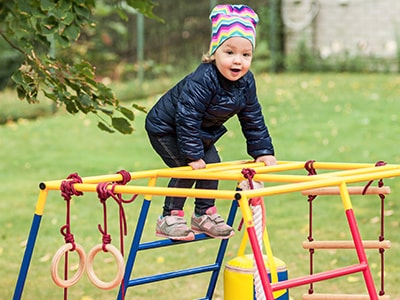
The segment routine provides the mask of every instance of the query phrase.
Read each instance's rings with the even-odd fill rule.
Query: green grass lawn
[[[400,164],[398,148],[400,132],[400,79],[399,75],[365,74],[283,74],[257,76],[258,95],[275,145],[278,160],[306,161],[310,159],[333,162],[359,162],[374,163],[380,160],[393,164]],[[164,168],[162,161],[151,149],[143,128],[144,114],[138,113],[135,120],[135,134],[128,136],[100,132],[93,116],[72,116],[60,111],[53,116],[31,120],[21,119],[16,122],[10,122],[0,127],[0,274],[0,299],[11,299],[14,290],[39,191],[38,184],[42,181],[65,178],[76,171],[82,177],[115,173],[119,170],[137,171]],[[274,254],[286,263],[290,278],[308,274],[308,252],[300,246],[307,236],[308,212],[307,200],[297,192],[265,199],[267,210],[267,225]],[[52,282],[49,269],[53,255],[64,242],[59,230],[65,222],[65,203],[58,192],[50,192],[48,198],[22,299],[62,299],[63,291]],[[210,240],[203,243],[195,243],[140,253],[133,275],[139,276],[174,270],[178,264],[183,267],[213,262],[217,241]],[[400,177],[384,181],[393,190],[386,203],[386,238],[392,241],[392,248],[386,252],[385,284],[387,293],[394,299],[400,298],[400,264],[397,258],[400,250],[399,211]],[[209,274],[201,274],[128,289],[128,299],[194,299],[205,296]],[[77,241],[88,251],[102,240],[96,224],[102,223],[102,208],[95,195],[87,194],[73,199],[72,207],[72,230]],[[319,197],[315,205],[315,239],[341,239],[349,236],[340,197]],[[379,199],[373,196],[353,196],[352,201],[363,239],[376,239],[380,233],[376,218],[379,214]],[[248,159],[237,119],[231,119],[227,125],[229,132],[217,143],[223,161]],[[348,293],[366,293],[361,274],[315,284],[316,292]],[[316,251],[316,270],[320,271],[352,263],[355,254],[350,250]],[[117,290],[105,291],[95,288],[84,275],[82,280],[68,291],[69,299],[116,299]],[[154,240],[155,219],[161,211],[162,198],[155,196],[145,228],[144,240]],[[126,206],[129,228],[125,243],[127,253],[136,224],[136,219],[143,198],[139,198],[135,203]],[[100,266],[96,271],[107,279],[116,269],[109,255],[99,255],[96,261]],[[10,93],[2,93],[1,110],[14,114],[17,109],[36,109],[31,105],[18,103],[15,108],[10,107]],[[377,286],[380,278],[378,251],[368,250],[371,269]],[[238,232],[230,241],[225,261],[235,258],[243,234]],[[110,232],[113,236],[113,244],[118,245],[118,229],[117,211],[110,208],[109,217]],[[290,290],[291,298],[298,300],[309,287],[305,286]],[[223,281],[221,276],[213,299],[223,299]],[[218,201],[220,213],[226,215],[230,205],[227,201]],[[189,198],[185,210],[188,217],[191,213],[194,202]],[[150,107],[156,97],[139,100],[143,105]],[[235,188],[231,182],[221,182],[221,187],[226,189]]]

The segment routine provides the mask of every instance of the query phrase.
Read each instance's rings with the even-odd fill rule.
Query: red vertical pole
[[[262,253],[257,240],[256,232],[254,226],[247,228],[247,232],[249,237],[249,239],[253,252],[254,257],[260,277],[264,291],[265,297],[266,295],[267,300],[274,300],[274,296],[273,295],[272,290],[264,262]]]
[[[360,264],[365,264],[366,266],[363,272],[364,279],[366,284],[369,295],[371,300],[378,300],[378,296],[375,287],[371,272],[369,267],[368,262],[361,238],[358,228],[353,209],[346,209],[346,216],[348,221],[355,246],[358,257]]]

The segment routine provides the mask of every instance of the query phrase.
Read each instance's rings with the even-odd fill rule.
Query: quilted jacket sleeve
[[[256,94],[256,84],[253,75],[249,72],[248,86],[246,96],[247,105],[238,115],[241,125],[242,131],[246,139],[248,154],[254,158],[264,155],[274,155],[274,150],[270,134],[264,120],[261,107]]]

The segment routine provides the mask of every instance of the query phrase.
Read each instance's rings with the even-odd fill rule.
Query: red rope
[[[366,185],[363,190],[362,195],[366,195],[365,194],[369,187],[373,182],[373,180],[370,180]],[[374,165],[377,167],[386,165],[387,164],[383,161],[379,161]],[[381,184],[380,187],[383,186],[383,181],[381,178],[378,184],[378,185]],[[384,199],[384,195],[380,195],[380,196],[382,200],[382,196]]]
[[[112,184],[111,189],[107,188],[111,183],[99,183],[96,189],[100,200],[103,205],[104,227],[103,229],[99,223],[99,231],[103,234],[103,250],[105,250],[105,245],[111,241],[111,239],[107,232],[107,220],[106,201],[110,196],[115,200],[119,207],[120,225],[120,243],[121,248],[120,250],[123,256],[123,251],[124,247],[123,242],[123,236],[127,234],[127,226],[126,215],[124,210],[123,203],[129,203],[133,202],[136,198],[137,194],[133,195],[131,199],[127,200],[124,200],[121,193],[115,193],[115,188],[119,183],[124,185],[130,181],[131,177],[129,172],[123,170],[116,172],[121,174],[123,178],[121,181],[116,182]]]
[[[107,252],[106,245],[111,243],[111,236],[107,232],[107,216],[106,201],[110,196],[115,200],[118,205],[119,209],[119,219],[120,241],[120,251],[123,257],[124,255],[124,238],[127,234],[127,225],[126,216],[123,205],[125,203],[129,203],[133,202],[137,198],[137,194],[133,195],[130,200],[124,200],[121,193],[115,193],[116,186],[121,185],[126,185],[131,179],[130,173],[124,170],[121,170],[116,173],[121,174],[123,180],[113,183],[110,189],[107,187],[112,183],[99,183],[96,189],[100,200],[103,205],[103,215],[104,229],[99,223],[98,228],[101,233],[102,233],[103,251]],[[122,284],[121,290],[124,291],[124,283],[123,281]],[[124,299],[124,292],[122,293],[122,299]]]
[[[264,229],[266,225],[265,216],[265,208],[264,204],[263,199],[262,197],[257,197],[249,199],[249,205],[255,206],[260,205],[262,206],[262,214],[263,218],[262,220],[263,224],[262,225]],[[248,168],[243,168],[241,172],[243,174],[244,178],[248,179],[248,181],[250,189],[254,189],[253,179],[256,172],[254,169]],[[240,222],[238,227],[238,231],[240,231],[243,225],[244,219],[243,221],[243,217]]]
[[[108,234],[107,227],[107,210],[106,201],[109,197],[110,195],[108,189],[108,185],[110,184],[106,182],[102,182],[97,185],[96,189],[98,196],[98,197],[103,207],[103,228],[100,223],[99,225],[98,223],[98,228],[100,232],[102,235],[102,248],[104,252],[108,252],[107,248],[106,250],[106,245],[111,243],[111,235]]]
[[[62,180],[60,188],[62,196],[66,202],[66,224],[61,227],[60,231],[63,236],[66,243],[71,243],[72,247],[70,251],[75,251],[76,247],[73,234],[71,233],[70,218],[70,202],[73,195],[78,196],[84,195],[83,193],[75,189],[74,186],[75,183],[82,183],[82,179],[78,175],[77,173],[73,173],[68,176],[66,180]]]
[[[384,285],[385,276],[384,275],[384,261],[385,263],[384,255],[385,249],[380,247],[379,252],[380,256],[381,274],[381,278],[380,282],[381,288],[379,292],[380,297],[381,296],[385,294]],[[383,241],[384,239],[384,223],[385,217],[384,213],[385,195],[383,194],[379,194],[379,196],[381,201],[381,205],[380,226],[380,236],[378,237],[379,241]],[[373,180],[370,180],[366,185],[363,190],[362,194],[365,195],[366,192],[373,182]],[[387,164],[383,161],[378,161],[375,165],[375,167],[383,166]],[[383,179],[378,180],[378,186],[381,187],[384,185]]]
[[[78,196],[84,195],[83,193],[75,189],[74,184],[77,183],[82,183],[82,179],[78,175],[77,173],[73,173],[68,176],[67,179],[61,182],[60,190],[62,196],[66,202],[66,224],[60,228],[60,232],[64,237],[65,243],[71,243],[72,247],[70,251],[75,251],[76,247],[74,236],[71,232],[70,217],[70,203],[73,195]],[[65,253],[64,270],[64,279],[67,280],[68,278],[68,252]],[[67,300],[67,288],[64,288],[64,299]]]
[[[318,196],[314,195],[308,195],[309,209],[309,233],[308,238],[307,236],[308,241],[313,241],[313,204],[313,200]],[[304,167],[308,173],[307,176],[310,176],[317,175],[316,169],[314,167],[315,160],[309,160],[305,163]],[[309,262],[310,260],[309,269],[310,275],[312,275],[314,270],[314,262],[313,258],[314,258],[315,249],[310,248],[309,251]],[[308,293],[312,295],[314,291],[313,287],[313,283],[310,283]]]

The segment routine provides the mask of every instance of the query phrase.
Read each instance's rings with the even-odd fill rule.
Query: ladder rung
[[[146,284],[159,281],[164,280],[191,275],[218,270],[220,267],[220,265],[216,263],[214,264],[206,265],[197,267],[180,270],[164,273],[148,276],[129,280],[128,285],[129,286],[134,286]]]
[[[165,239],[157,240],[149,242],[145,242],[141,243],[138,247],[138,250],[142,250],[155,249],[157,248],[171,246],[179,244],[185,244],[198,241],[209,239],[211,239],[211,237],[203,233],[201,233],[195,235],[195,240],[191,241],[181,241],[177,240]]]
[[[314,293],[312,294],[303,294],[303,300],[344,300],[348,299],[355,300],[368,300],[370,299],[369,295],[353,294],[322,294]],[[384,296],[378,296],[378,299],[383,300],[390,300],[390,296],[386,295],[382,295]]]
[[[301,191],[303,195],[339,195],[340,193],[339,187],[323,187],[321,188],[317,188],[305,190]],[[391,193],[390,187],[386,186],[382,186],[384,187],[370,187],[366,190],[365,194],[384,194],[386,195]],[[347,188],[350,195],[361,195],[364,190],[365,186],[350,186]]]
[[[335,240],[337,241],[304,241],[302,245],[304,249],[353,249],[355,248],[354,243],[353,241]],[[366,241],[362,241],[364,249],[388,249],[392,246],[390,240],[377,241],[373,240],[364,240]]]

